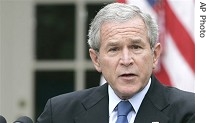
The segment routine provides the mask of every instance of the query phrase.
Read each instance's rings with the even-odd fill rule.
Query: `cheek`
[[[115,62],[114,58],[111,58],[103,57],[103,59],[100,59],[100,65],[102,72],[113,72],[114,67],[115,69],[116,60]]]
[[[151,71],[152,70],[154,65],[153,62],[153,58],[150,56],[146,55],[144,56],[138,59],[140,59],[139,65],[140,64],[139,66],[141,66],[141,69],[146,72],[147,71]]]
[[[117,64],[118,66],[117,62],[118,63],[116,59],[117,58],[113,58],[103,57],[103,59],[101,59],[101,65],[100,63],[101,67],[102,73],[106,79],[111,80],[109,79],[114,79],[116,74]]]

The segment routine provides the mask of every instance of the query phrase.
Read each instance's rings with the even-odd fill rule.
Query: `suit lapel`
[[[162,111],[168,107],[169,105],[168,101],[167,100],[167,93],[165,87],[160,84],[157,79],[153,76],[152,77],[152,81],[149,89],[143,100],[138,112],[134,123],[138,123],[140,122],[145,123],[149,123],[156,122],[165,123],[169,122],[169,119]]]
[[[152,75],[152,80],[151,85],[148,91],[143,100],[134,122],[135,123],[149,123],[156,122],[165,123],[169,122],[169,118],[162,112],[165,109],[169,106],[169,104],[167,100],[167,93],[165,87],[161,85],[157,79],[153,76]],[[79,115],[75,117],[75,123],[107,123],[109,122],[108,99],[108,84],[104,84],[106,85],[101,86],[98,88],[91,94],[82,101],[82,104],[85,109],[84,111],[78,114]]]
[[[106,85],[101,86],[98,88],[91,94],[82,101],[82,104],[85,109],[86,110],[82,112],[76,117],[75,118],[75,123],[108,123],[109,121],[108,101],[108,91],[107,93],[108,84],[104,84]]]

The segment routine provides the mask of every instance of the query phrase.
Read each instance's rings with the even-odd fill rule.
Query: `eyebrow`
[[[114,41],[107,43],[106,47],[107,46],[115,46],[119,44],[121,42],[117,41]]]
[[[129,43],[134,44],[144,44],[141,38],[135,38],[131,39],[132,38],[128,39],[132,42]],[[110,47],[119,45],[120,43],[120,41],[114,40],[110,41],[112,42],[107,43],[106,47]]]
[[[132,39],[129,40],[133,41],[131,42],[136,44],[137,43],[142,43],[143,42],[141,38],[136,38]]]

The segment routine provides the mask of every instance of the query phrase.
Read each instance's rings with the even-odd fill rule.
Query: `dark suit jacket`
[[[85,90],[73,92],[71,93],[65,94],[49,99],[43,112],[37,120],[37,123],[109,123],[108,98],[108,84],[104,84],[104,85]],[[195,97],[194,93],[185,92],[171,87],[166,87],[159,83],[159,82],[153,75],[151,85],[148,91],[143,100],[139,110],[135,119],[135,123],[150,123],[154,122],[165,123],[195,123]]]

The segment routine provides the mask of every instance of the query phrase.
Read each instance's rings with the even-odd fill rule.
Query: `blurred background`
[[[96,72],[89,58],[87,40],[87,33],[89,24],[98,10],[108,3],[115,2],[117,0],[0,0],[0,115],[3,115],[7,120],[7,122],[14,122],[19,116],[24,115],[31,117],[35,121],[43,110],[47,100],[52,97],[60,94],[97,86],[100,84],[101,77],[100,73]],[[160,40],[164,46],[163,53],[160,64],[158,69],[154,71],[158,78],[165,83],[163,84],[175,86],[181,89],[194,92],[194,74],[195,70],[194,65],[194,38],[193,34],[194,14],[194,5],[193,0],[187,0],[184,2],[181,0],[141,0],[141,2],[136,0],[120,0],[116,2],[121,2],[141,6],[150,13],[157,19],[160,26]],[[182,17],[178,16],[182,13]]]

